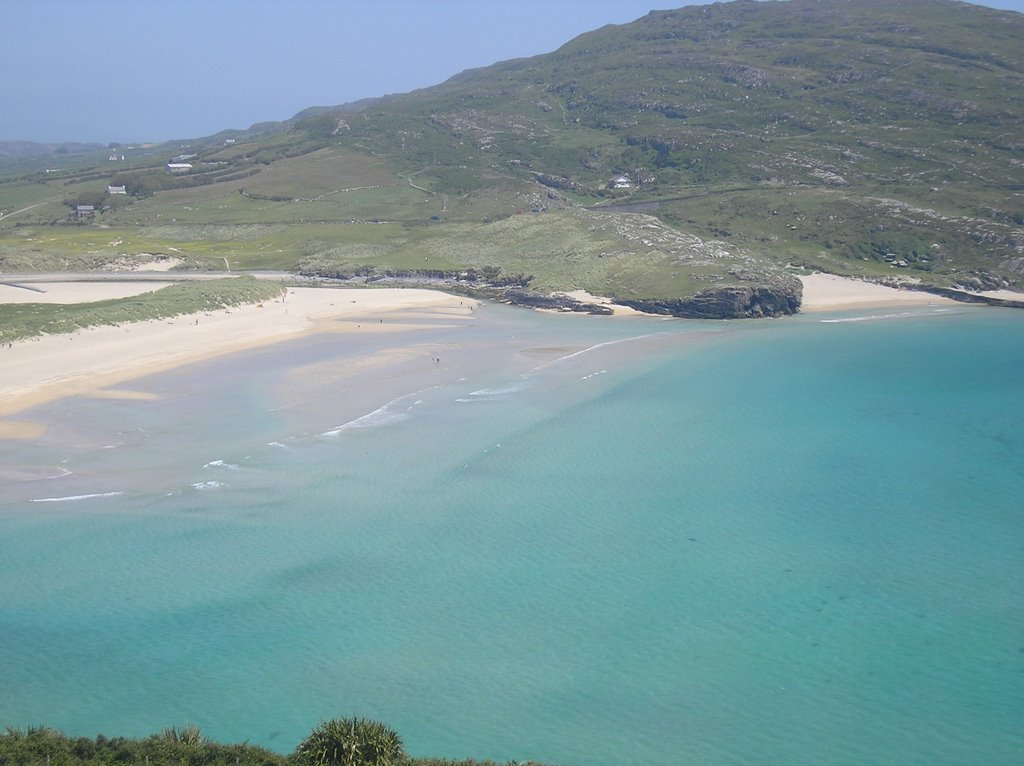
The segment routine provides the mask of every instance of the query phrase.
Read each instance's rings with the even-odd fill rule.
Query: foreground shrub
[[[243,766],[286,766],[286,758],[262,748],[246,744],[224,745],[209,741],[195,726],[186,726],[180,729],[172,728],[144,739],[98,736],[93,740],[85,737],[71,738],[49,727],[33,727],[23,730],[11,728],[0,734],[0,766]]]
[[[210,740],[195,726],[173,727],[140,739],[99,735],[94,739],[86,737],[69,737],[50,727],[9,728],[0,731],[0,766],[515,766],[514,762],[501,764],[488,760],[434,758],[430,757],[408,758],[398,735],[384,724],[355,718],[322,722],[289,757],[247,743],[221,744]],[[541,766],[530,762],[518,766]]]
[[[299,746],[294,759],[305,766],[396,766],[406,761],[403,744],[398,734],[388,727],[378,722],[353,717],[345,719],[334,719],[320,723]]]

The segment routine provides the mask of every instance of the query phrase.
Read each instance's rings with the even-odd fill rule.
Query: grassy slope
[[[457,223],[414,230],[372,247],[360,242],[337,244],[302,259],[298,268],[307,273],[356,273],[369,267],[378,270],[445,270],[500,268],[505,276],[532,275],[531,287],[546,292],[585,289],[593,293],[633,298],[669,298],[722,284],[738,284],[749,281],[745,272],[766,273],[765,265],[747,253],[681,234],[653,217],[641,214],[615,214],[577,209],[541,214],[526,213],[487,223]]]
[[[82,194],[119,179],[139,194],[132,205],[103,213],[89,226],[38,226],[64,217],[59,201],[0,221],[0,268],[76,268],[135,251],[180,254],[194,268],[289,268],[316,263],[326,267],[455,268],[485,265],[534,275],[539,288],[579,287],[640,297],[673,297],[711,285],[771,279],[790,263],[863,276],[919,279],[937,285],[999,286],[1019,283],[1024,265],[1024,16],[941,0],[738,2],[650,13],[633,24],[595,30],[549,54],[464,73],[441,85],[350,110],[324,111],[261,132],[193,142],[195,173],[172,179],[162,166],[181,146],[131,150],[113,177],[109,164],[0,180],[0,210],[24,201]],[[678,257],[627,234],[636,220],[609,206],[622,225],[596,235],[570,207],[642,202],[678,235],[722,242],[718,259]],[[612,194],[603,186],[620,171],[646,179],[640,188]]]

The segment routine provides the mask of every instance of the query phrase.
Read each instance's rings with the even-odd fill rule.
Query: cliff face
[[[649,313],[667,315],[683,318],[716,319],[780,317],[794,314],[799,311],[802,295],[801,282],[794,280],[768,286],[739,286],[705,290],[689,297],[665,300],[618,300],[621,304]]]

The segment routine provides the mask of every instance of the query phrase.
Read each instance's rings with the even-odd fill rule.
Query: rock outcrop
[[[613,313],[612,309],[604,305],[583,302],[562,294],[549,295],[522,289],[506,289],[496,294],[497,298],[511,304],[553,310],[580,312],[602,315],[609,315]]]
[[[801,286],[798,282],[794,284],[763,286],[739,286],[705,290],[689,297],[659,300],[644,300],[618,299],[617,303],[648,313],[667,315],[683,318],[716,319],[777,317],[795,314],[799,311],[802,294]]]
[[[795,277],[772,278],[769,283],[708,289],[688,297],[665,299],[615,299],[615,303],[647,313],[685,318],[720,319],[777,317],[795,314],[799,311],[803,286]],[[471,280],[462,273],[435,271],[392,271],[385,274],[351,274],[335,271],[328,273],[307,271],[302,275],[313,280],[432,287],[527,307],[605,315],[614,313],[609,306],[581,301],[561,293],[549,294],[528,289],[524,286],[531,278],[520,275],[487,279],[476,273]]]
[[[983,304],[991,306],[1024,309],[1024,300],[1015,300],[982,295],[966,292],[961,290],[930,285],[904,285],[902,288],[929,293],[948,298],[964,303]]]

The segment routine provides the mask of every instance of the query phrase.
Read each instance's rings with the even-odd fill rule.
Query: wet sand
[[[15,343],[0,350],[0,417],[8,416],[44,402],[71,395],[132,397],[132,392],[114,391],[110,388],[143,375],[218,356],[319,332],[346,333],[382,333],[406,331],[422,326],[435,326],[439,321],[457,323],[468,319],[478,302],[432,290],[412,289],[366,289],[290,288],[285,298],[260,304],[118,326],[97,327]],[[110,298],[112,289],[122,295],[154,290],[153,283],[136,284],[49,283],[44,286],[50,302],[80,302]],[[28,438],[39,433],[37,424],[4,420],[0,422],[0,438]],[[5,287],[1,299],[20,288]]]

